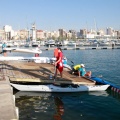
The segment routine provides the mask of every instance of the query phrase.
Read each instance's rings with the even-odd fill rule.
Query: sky
[[[8,25],[12,26],[13,31],[14,30],[20,29],[24,29],[26,28],[31,29],[32,24],[34,23],[36,24],[36,28],[42,30],[46,30],[51,31],[61,29],[69,30],[72,29],[78,31],[81,29],[94,29],[98,30],[100,29],[104,29],[107,27],[111,27],[114,29],[120,30],[120,0],[0,0],[0,29],[4,27],[2,26]]]

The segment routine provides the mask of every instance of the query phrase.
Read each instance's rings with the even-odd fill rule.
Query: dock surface
[[[54,82],[54,78],[50,79],[50,75],[54,76],[54,66],[52,64],[46,63],[41,63],[29,62],[13,61],[5,61],[3,62],[2,62],[0,66],[3,71],[4,75],[8,76],[9,80],[12,82],[30,82],[47,83],[53,83],[55,82],[61,84],[61,83],[70,84],[84,84],[91,85],[95,84],[95,82],[83,77],[79,77],[75,75],[72,75],[69,70],[64,69],[63,72],[63,77],[62,79],[58,73],[56,80]]]

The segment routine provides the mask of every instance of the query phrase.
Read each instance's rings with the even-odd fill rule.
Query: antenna
[[[97,24],[95,18],[94,19],[95,30],[97,33],[98,29]]]
[[[97,30],[96,29],[96,22],[94,17],[94,23],[95,27],[94,25],[95,29],[95,34]]]
[[[86,20],[86,29],[88,32],[88,25]]]

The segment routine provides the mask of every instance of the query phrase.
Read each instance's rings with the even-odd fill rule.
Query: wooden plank
[[[95,82],[89,82],[79,81],[81,82],[77,81],[63,80],[55,80],[57,81],[51,80],[49,80],[45,79],[47,80],[42,80],[38,78],[39,79],[35,78],[37,79],[33,79],[25,78],[27,79],[21,78],[10,78],[10,81],[13,82],[30,82],[43,83],[55,83],[53,82],[57,83],[61,84],[59,83],[63,84],[61,83],[68,84],[82,84],[87,85],[85,84],[90,85],[95,85]]]
[[[19,64],[17,63],[15,61],[13,66],[13,62],[9,62],[11,61],[5,63],[6,66],[10,66],[11,67],[6,67],[10,73],[12,71],[13,73],[13,77],[9,72],[9,77],[10,81],[23,82],[37,82],[41,83],[39,82],[46,83],[52,83],[54,82],[53,78],[51,81],[49,78],[50,75],[54,76],[54,66],[50,64],[39,64],[32,62],[20,62]],[[78,76],[70,74],[70,71],[68,71],[64,70],[63,73],[63,77],[61,80],[59,73],[59,71],[55,82],[69,84],[94,84],[96,83],[91,80],[86,78],[81,77],[79,78]],[[7,71],[3,71],[4,73]]]

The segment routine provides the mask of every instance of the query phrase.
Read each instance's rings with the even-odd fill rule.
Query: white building
[[[3,28],[5,32],[5,38],[6,40],[10,40],[12,38],[11,35],[12,27],[8,25],[5,25]]]
[[[106,28],[106,34],[109,35],[113,35],[113,28],[109,27],[110,28]]]

